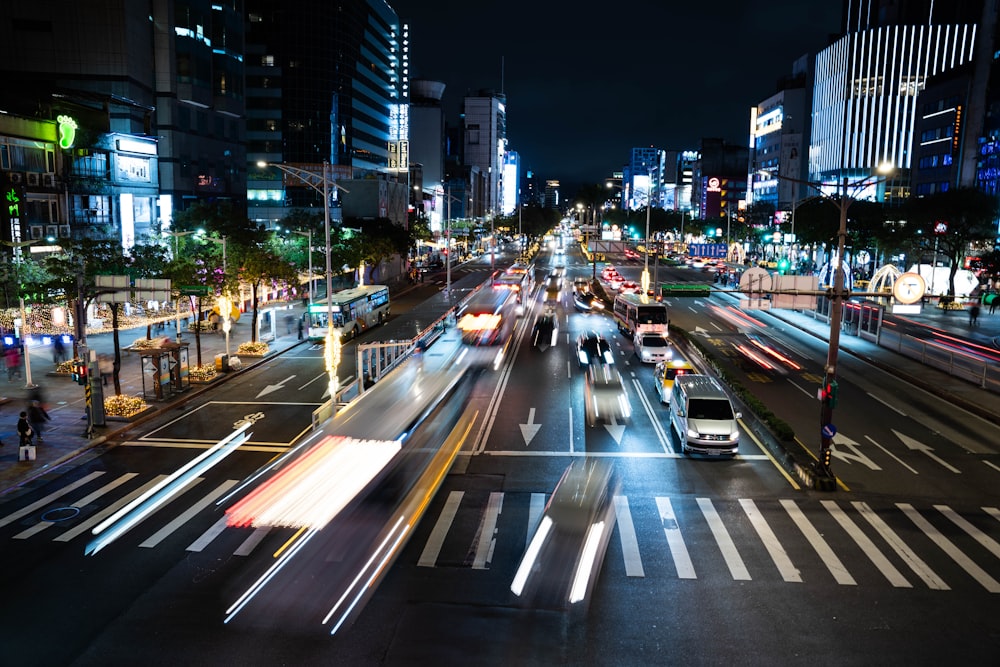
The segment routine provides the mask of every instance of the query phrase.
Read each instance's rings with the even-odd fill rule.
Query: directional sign
[[[264,387],[256,396],[258,399],[263,396],[278,390],[283,389],[285,384],[289,382],[297,376],[293,374],[276,384],[271,384]]]
[[[605,428],[619,446],[625,429],[625,424],[618,424],[614,416],[612,416],[610,424],[605,424]]]
[[[209,286],[199,286],[180,286],[179,289],[181,295],[194,296],[206,296],[212,293]]]
[[[822,427],[821,432],[823,437],[828,438],[832,438],[836,435],[837,431],[836,426],[832,424],[827,424]]]

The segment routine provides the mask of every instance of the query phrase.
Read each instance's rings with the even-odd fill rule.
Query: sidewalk
[[[0,464],[0,499],[49,472],[62,463],[104,442],[119,432],[133,427],[136,422],[107,420],[106,426],[95,428],[95,438],[88,440],[84,432],[86,427],[84,387],[74,382],[70,377],[54,375],[51,346],[30,349],[31,381],[40,388],[51,420],[45,424],[43,444],[35,439],[37,460],[29,462],[18,462],[18,436],[15,428],[19,412],[26,409],[29,394],[23,366],[22,375],[11,382],[0,379]],[[269,358],[282,353],[299,343],[296,322],[288,330],[285,320],[287,314],[296,319],[304,312],[300,301],[268,305],[276,320],[276,338],[270,342]],[[127,353],[122,349],[119,377],[123,395],[142,396],[143,382],[140,357],[135,352]],[[161,400],[145,399],[157,411],[141,416],[142,421],[210,389],[215,389],[239,372],[229,372],[221,379],[206,385],[194,384],[188,389]],[[200,335],[202,365],[212,365],[216,355],[226,353],[226,336],[221,332]],[[230,353],[236,357],[239,344],[250,341],[252,313],[243,313],[230,332]],[[112,332],[87,336],[88,347],[100,354],[113,355],[114,345]],[[120,347],[124,348],[137,339],[146,337],[146,327],[118,331]],[[194,332],[182,331],[182,341],[189,343],[189,363],[192,367],[198,364]],[[177,332],[171,322],[164,331],[153,330],[152,336],[170,336],[173,341]],[[253,366],[260,359],[242,356],[243,370]],[[103,388],[106,396],[115,394],[111,378]],[[146,378],[146,392],[152,395],[149,377]],[[269,334],[270,327],[262,327],[262,334]]]

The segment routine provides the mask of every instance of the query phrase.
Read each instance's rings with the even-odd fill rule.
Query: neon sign
[[[77,123],[72,117],[65,115],[59,115],[57,118],[58,127],[59,143],[60,148],[65,149],[72,148],[75,141],[75,134],[78,127]]]

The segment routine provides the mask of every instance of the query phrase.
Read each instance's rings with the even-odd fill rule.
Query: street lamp
[[[13,248],[14,262],[17,268],[18,293],[21,325],[21,337],[24,353],[26,389],[34,389],[36,385],[33,384],[32,380],[30,362],[30,351],[27,339],[29,331],[29,326],[26,317],[24,299],[21,293],[21,273],[20,268],[23,261],[23,255],[22,248],[29,246],[41,240],[42,239],[33,239],[28,241],[18,242],[14,242],[2,241],[3,244]]]
[[[290,230],[292,233],[309,237],[308,238],[308,264],[309,280],[308,303],[311,306],[313,302],[313,274],[312,251],[312,230],[310,229],[305,232],[294,230]]]
[[[324,204],[324,226],[326,255],[325,260],[326,283],[327,327],[326,345],[328,350],[332,350],[335,345],[339,348],[339,339],[335,339],[333,324],[330,214],[330,186],[345,193],[349,191],[335,183],[329,176],[329,163],[324,160],[321,175],[309,170],[291,166],[260,161],[256,164],[261,168],[272,167],[297,179],[322,195]],[[335,356],[332,352],[326,355],[329,380],[329,392],[335,408],[336,393],[339,382],[336,373],[336,365],[331,364],[334,358],[339,362],[339,354]]]

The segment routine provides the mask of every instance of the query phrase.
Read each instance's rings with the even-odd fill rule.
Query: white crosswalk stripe
[[[987,518],[1000,521],[1000,510],[994,507],[957,510],[939,503],[926,507],[900,502],[874,509],[868,502],[796,499],[714,499],[706,497],[616,496],[612,498],[618,535],[605,557],[619,559],[626,577],[666,576],[692,580],[725,576],[735,581],[766,580],[774,567],[783,582],[821,583],[831,577],[838,585],[857,586],[862,582],[887,582],[895,588],[913,588],[916,582],[932,590],[950,591],[953,586],[977,586],[991,593],[1000,593],[1000,532]],[[500,544],[505,555],[526,548],[542,519],[549,494],[451,491],[437,503],[437,515],[424,533],[416,567],[461,567],[489,571]],[[130,472],[102,482],[103,472],[98,470],[1,517],[0,528],[18,522],[9,535],[12,540],[49,539],[54,542],[71,542],[161,481],[164,475],[153,477],[135,489],[141,475]],[[176,508],[170,519],[150,520],[149,536],[132,541],[142,548],[165,548],[166,539],[208,511],[239,482],[226,479],[198,498],[188,493],[204,480],[194,479],[173,502]],[[231,549],[235,541],[218,539],[227,532],[225,517],[219,516],[184,548],[189,552]],[[251,556],[273,529],[232,529],[242,540],[231,554]],[[653,516],[660,523],[654,528],[646,523]],[[855,548],[867,557],[867,561],[857,559]]]

